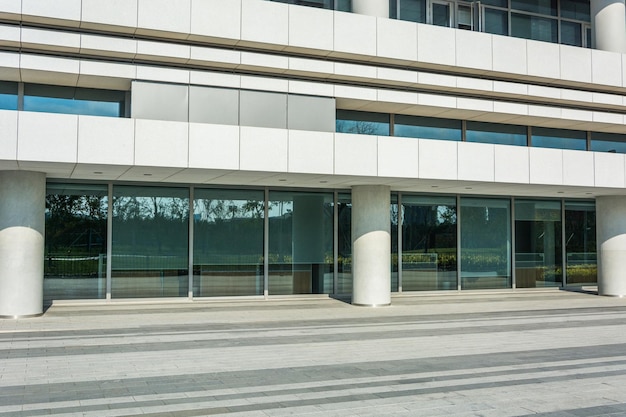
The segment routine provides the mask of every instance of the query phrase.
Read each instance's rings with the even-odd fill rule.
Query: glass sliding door
[[[511,240],[510,199],[496,199],[461,197],[460,217],[461,235],[461,289],[488,289],[511,288]]]
[[[108,187],[103,185],[63,184],[49,183],[47,187],[45,219],[44,297],[45,301],[68,299],[101,299],[106,297],[106,271]]]
[[[115,186],[113,194],[112,239],[112,298],[164,297],[180,297],[188,295],[188,252],[189,190],[185,188],[126,186]]]
[[[515,200],[515,225],[516,287],[521,288],[560,286],[562,282],[562,242],[561,205],[560,201],[543,201]]]
[[[281,192],[270,192],[268,205],[269,229],[269,286],[268,290],[270,295],[285,294],[324,294],[333,292],[333,193]]]
[[[566,256],[566,283],[570,285],[593,284],[597,284],[597,259],[596,236],[596,214],[594,202],[576,201],[565,201],[565,234]]]
[[[338,264],[337,290],[339,294],[352,294],[352,253],[351,220],[352,212],[351,199],[351,195],[347,193],[340,193],[338,196]]]
[[[193,295],[197,297],[249,295],[263,295],[263,253],[264,191],[204,189],[194,189]]]
[[[402,195],[402,285],[403,291],[435,290],[448,290],[457,289],[457,242],[456,197],[423,197]]]

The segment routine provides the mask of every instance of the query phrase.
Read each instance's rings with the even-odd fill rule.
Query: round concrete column
[[[355,13],[371,16],[389,18],[389,0],[352,0],[352,11]]]
[[[0,317],[14,317],[38,315],[43,312],[43,285],[45,198],[45,174],[36,172],[14,171],[0,171]]]
[[[626,196],[608,196],[596,198],[596,226],[598,253],[598,287],[600,295],[615,296],[626,296]]]
[[[593,34],[593,42],[596,49],[615,52],[626,53],[626,15],[625,0],[591,0],[591,18]]]
[[[390,304],[391,288],[391,247],[390,224],[390,188],[386,186],[353,186],[352,191],[352,258],[353,287],[352,304],[366,306],[382,306]]]

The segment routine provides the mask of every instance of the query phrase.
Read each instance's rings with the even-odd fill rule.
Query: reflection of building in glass
[[[349,295],[356,305],[386,305],[396,292],[531,288],[599,285],[600,294],[625,295],[626,284],[618,275],[626,268],[626,221],[626,39],[624,1],[576,0],[545,1],[491,0],[468,2],[457,0],[190,0],[126,1],[112,9],[104,2],[66,2],[51,8],[48,3],[16,0],[0,7],[0,317],[41,314],[44,303],[55,301],[163,298],[258,297],[323,294]]]

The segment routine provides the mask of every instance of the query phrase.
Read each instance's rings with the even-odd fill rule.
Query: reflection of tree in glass
[[[373,122],[361,121],[337,120],[336,125],[336,131],[339,132],[344,133],[363,134],[374,135],[378,134],[378,129],[377,124]]]

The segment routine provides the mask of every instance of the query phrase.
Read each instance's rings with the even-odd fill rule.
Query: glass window
[[[557,31],[558,25],[556,19],[545,18],[541,17],[512,13],[511,18],[511,36],[535,40],[557,43],[558,41]]]
[[[561,21],[561,43],[563,44],[575,46],[583,46],[582,31],[582,25],[579,23],[565,21]]]
[[[515,200],[515,225],[516,287],[521,288],[560,286],[562,282],[562,254],[561,203],[557,201],[539,201]]]
[[[511,9],[516,10],[520,10],[540,14],[552,16],[557,16],[557,0],[511,0]]]
[[[112,298],[171,297],[188,296],[189,284],[188,264],[189,190],[184,188],[146,187],[134,186],[116,186],[113,193],[112,242]]]
[[[106,185],[58,184],[52,183],[47,186],[45,221],[44,297],[47,304],[52,300],[71,299],[101,299],[106,297],[106,271],[108,190]]]
[[[559,129],[534,127],[532,129],[532,138],[531,143],[533,147],[553,148],[579,150],[586,150],[587,133],[583,131],[579,131]]]
[[[506,11],[488,8],[485,8],[484,15],[485,22],[484,23],[484,31],[488,33],[502,35],[509,35],[508,22],[508,12]]]
[[[573,19],[588,22],[590,21],[590,0],[561,0],[560,3],[561,12],[560,14],[562,18]]]
[[[391,243],[391,292],[399,292],[399,270],[398,265],[399,255],[398,238],[399,216],[398,194],[391,194],[390,219]]]
[[[0,81],[0,110],[18,110],[18,84],[14,82],[10,82]]]
[[[336,125],[336,131],[342,133],[366,134],[375,135],[388,136],[390,132],[389,114],[364,112],[348,110],[337,110]]]
[[[523,126],[488,123],[484,122],[476,122],[468,121],[466,127],[466,140],[469,142],[475,142],[499,144],[527,146],[527,127]]]
[[[431,6],[432,10],[432,24],[438,26],[448,27],[452,27],[452,3],[445,1],[436,2],[431,0],[432,2]]]
[[[328,193],[285,192],[270,192],[269,201],[269,294],[327,294],[333,292],[333,194]]]
[[[193,294],[200,297],[211,296],[263,295],[264,287],[263,249],[264,207],[264,191],[202,189],[194,189],[194,237]]]
[[[335,0],[335,9],[339,11],[349,12],[353,11],[352,10],[351,0]]]
[[[590,150],[600,152],[622,153],[626,153],[626,135],[594,132],[591,132],[591,146]]]
[[[566,281],[568,285],[594,284],[597,283],[596,215],[595,202],[573,201],[565,201],[565,234],[566,256]]]
[[[505,8],[508,7],[508,0],[482,0],[481,3],[485,5],[489,5],[494,6],[501,7]]]
[[[396,115],[394,118],[394,136],[419,138],[424,139],[432,139],[460,141],[462,138],[462,122],[459,120],[455,120],[426,117],[414,116]]]
[[[510,200],[502,199],[489,199],[466,197],[462,197],[460,211],[461,233],[461,289],[468,289],[511,288],[511,237]]]
[[[116,117],[124,117],[124,110],[125,92],[119,91],[104,90],[80,88],[32,84],[25,84],[24,89],[24,111],[58,113],[103,116]]]
[[[435,290],[450,290],[457,289],[457,250],[456,199],[452,197],[423,197],[402,195],[402,285],[403,291]]]
[[[402,20],[411,21],[419,23],[426,23],[426,0],[398,0],[398,19]]]
[[[338,270],[337,285],[337,292],[340,294],[352,294],[352,250],[351,227],[351,217],[352,213],[351,199],[351,195],[347,193],[340,193],[338,196]]]

